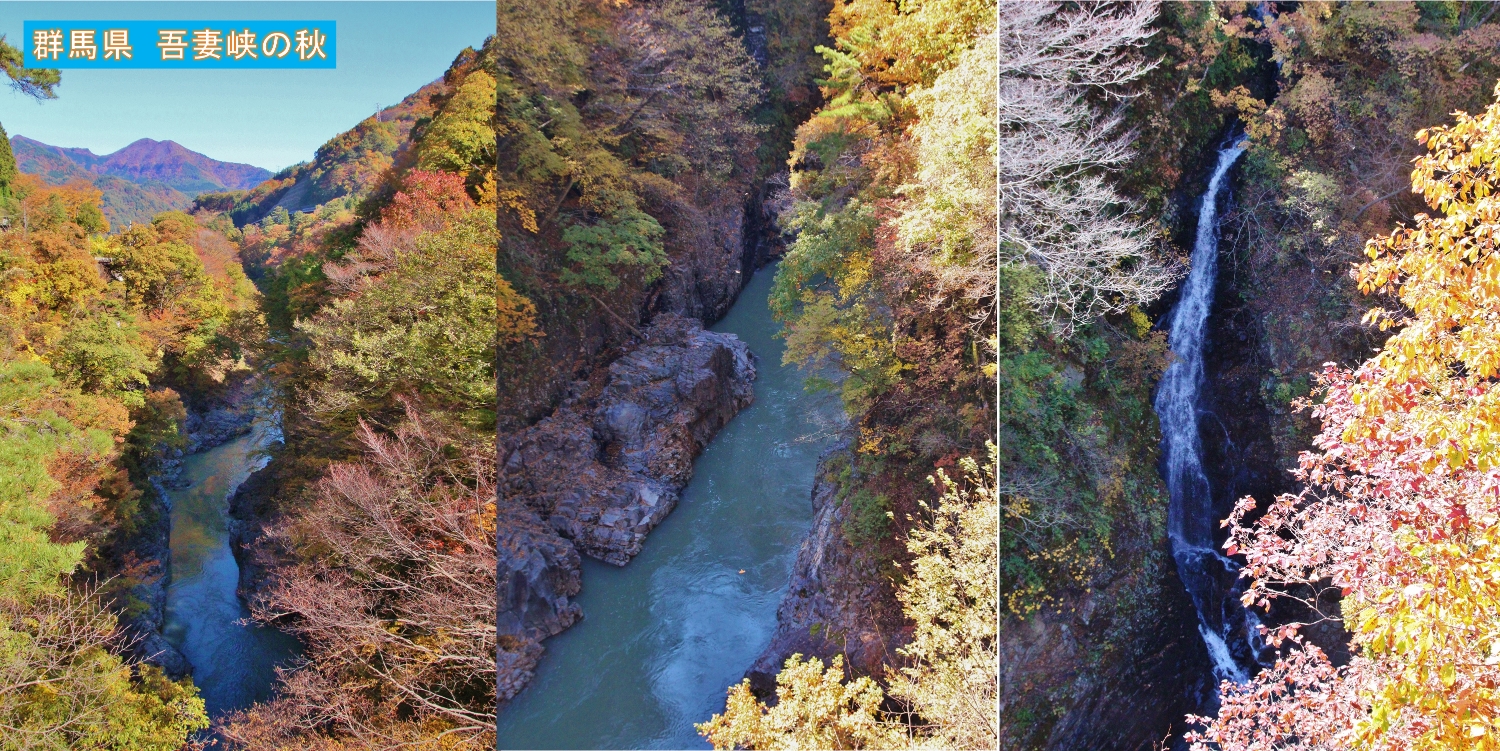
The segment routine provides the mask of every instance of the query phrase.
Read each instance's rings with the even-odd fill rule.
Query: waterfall
[[[1238,600],[1237,564],[1219,553],[1214,535],[1220,521],[1203,464],[1198,409],[1204,378],[1204,342],[1216,278],[1218,246],[1217,205],[1229,171],[1244,149],[1244,136],[1238,136],[1222,149],[1202,200],[1189,274],[1170,318],[1169,346],[1175,357],[1162,376],[1154,402],[1163,436],[1164,473],[1170,496],[1168,530],[1176,567],[1197,611],[1198,625],[1218,679],[1246,683],[1261,647],[1255,616],[1243,608]]]

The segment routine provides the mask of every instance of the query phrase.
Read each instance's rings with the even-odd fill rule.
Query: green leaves
[[[148,373],[155,369],[157,363],[144,352],[140,333],[129,316],[94,315],[86,317],[68,329],[49,358],[59,375],[85,392],[113,396],[130,408],[143,405],[141,392],[149,383]]]
[[[178,751],[196,731],[209,727],[203,701],[190,681],[172,682],[153,664],[129,665],[106,648],[115,634],[116,618],[100,608],[89,593],[52,593],[25,605],[0,597],[0,721],[7,727],[0,748],[30,751],[70,751],[75,748],[102,751]]]
[[[439,170],[467,174],[472,170],[482,170],[493,162],[495,146],[495,132],[491,124],[495,109],[497,80],[483,70],[476,70],[467,76],[428,127],[420,143],[416,168],[423,170]]]
[[[5,42],[4,35],[0,35],[0,68],[10,80],[11,87],[21,93],[39,100],[56,98],[55,88],[60,82],[60,72],[55,69],[32,69],[24,67],[24,57],[21,50]]]
[[[640,267],[642,284],[648,284],[660,277],[662,268],[668,264],[662,241],[664,230],[654,218],[632,206],[625,206],[590,224],[573,224],[563,229],[562,238],[567,247],[566,257],[574,266],[560,270],[560,277],[566,284],[598,286],[611,291],[621,283],[617,273],[621,268]]]
[[[495,394],[494,354],[497,300],[493,261],[496,240],[492,213],[476,210],[463,215],[444,230],[418,236],[409,249],[399,253],[392,267],[354,297],[336,300],[313,317],[295,324],[310,340],[311,364],[328,379],[315,398],[317,410],[343,412],[359,407],[363,410],[399,391],[432,397],[441,407],[465,411],[493,409]]]
[[[62,486],[48,473],[48,466],[62,450],[99,454],[112,450],[111,438],[101,431],[82,431],[57,412],[52,400],[70,395],[45,364],[34,362],[0,363],[0,456],[0,599],[28,600],[42,593],[59,592],[63,577],[72,573],[83,557],[84,543],[58,544],[50,540],[48,532],[55,520],[46,508],[49,495]]]

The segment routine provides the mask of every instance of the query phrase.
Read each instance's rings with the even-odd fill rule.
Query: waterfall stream
[[[1204,347],[1216,280],[1218,247],[1218,204],[1229,171],[1244,150],[1244,136],[1238,136],[1222,148],[1201,203],[1190,272],[1182,287],[1180,299],[1169,318],[1169,346],[1175,357],[1162,377],[1154,402],[1162,431],[1164,476],[1170,493],[1168,532],[1177,569],[1197,612],[1199,631],[1203,638],[1217,679],[1246,682],[1262,648],[1255,616],[1239,604],[1238,565],[1218,552],[1216,533],[1220,520],[1204,467],[1199,408],[1204,381]]]

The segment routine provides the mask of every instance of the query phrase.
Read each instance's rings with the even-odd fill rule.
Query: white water
[[[1255,617],[1240,607],[1232,585],[1238,566],[1217,552],[1215,533],[1220,521],[1203,465],[1198,409],[1204,378],[1204,343],[1216,279],[1218,250],[1217,203],[1228,172],[1245,148],[1241,136],[1221,150],[1201,205],[1189,276],[1183,284],[1180,299],[1170,318],[1169,346],[1175,358],[1163,375],[1154,401],[1163,436],[1164,472],[1170,495],[1168,530],[1179,575],[1192,598],[1216,678],[1243,683],[1249,680],[1248,662],[1253,661],[1259,646]],[[1249,654],[1237,660],[1230,638],[1238,630],[1241,650]]]
[[[730,312],[712,330],[737,334],[758,356],[755,401],[725,426],[695,461],[695,473],[676,509],[650,534],[641,553],[623,568],[584,559],[582,592],[575,600],[583,606],[585,619],[544,643],[545,650],[532,683],[499,711],[497,748],[546,749],[675,749],[708,748],[692,726],[723,710],[727,688],[739,681],[775,632],[777,608],[814,513],[808,499],[818,458],[844,420],[835,397],[807,393],[799,368],[782,364],[783,344],[766,303],[776,269],[758,270]]]

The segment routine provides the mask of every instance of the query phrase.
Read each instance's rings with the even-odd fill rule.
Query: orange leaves
[[[450,216],[461,214],[475,207],[465,189],[465,176],[457,173],[412,170],[406,177],[403,189],[397,193],[382,215],[382,221],[396,228],[412,228],[437,229],[444,225]]]
[[[996,8],[995,4],[970,0],[930,0],[920,3],[897,3],[890,0],[845,0],[833,4],[829,17],[830,36],[836,39],[862,40],[858,45],[848,45],[865,72],[880,86],[907,86],[928,84],[954,60],[957,51],[969,45],[979,29],[992,25]]]
[[[519,342],[534,336],[540,336],[542,332],[537,328],[535,318],[535,306],[530,300],[516,292],[504,278],[497,275],[497,331],[499,344],[503,346]]]

